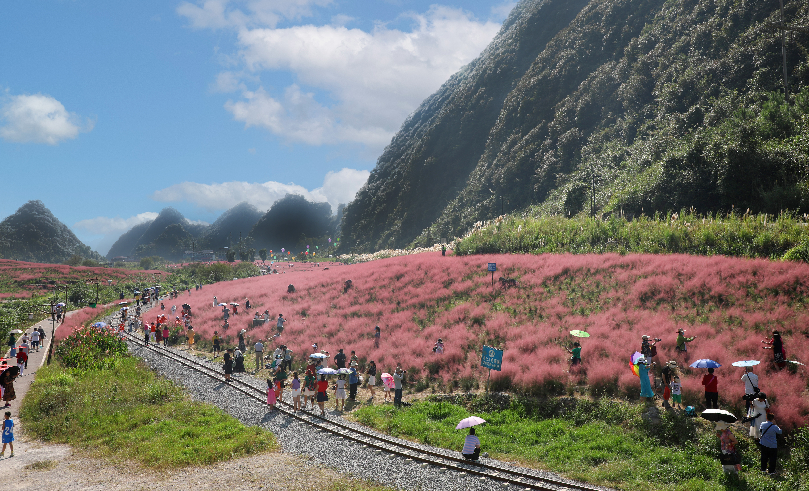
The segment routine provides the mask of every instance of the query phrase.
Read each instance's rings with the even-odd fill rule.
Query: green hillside
[[[778,2],[670,0],[524,0],[518,4],[496,38],[480,57],[455,75],[408,119],[379,160],[366,185],[344,212],[343,242],[364,250],[430,244],[444,237],[460,236],[476,222],[534,207],[541,216],[620,212],[629,217],[692,208],[698,213],[727,212],[736,209],[775,213],[785,209],[809,211],[807,168],[809,95],[803,90],[809,80],[809,30],[790,31],[785,41],[790,90],[789,102],[784,101],[780,33],[771,26],[779,22]],[[809,4],[784,0],[786,24],[809,27]]]

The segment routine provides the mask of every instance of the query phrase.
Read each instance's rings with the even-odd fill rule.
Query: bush
[[[91,326],[77,328],[72,334],[60,342],[55,349],[56,358],[62,365],[68,368],[75,368],[84,370],[109,368],[115,365],[115,358],[126,353],[127,349],[126,343],[115,334],[106,328],[97,328]]]

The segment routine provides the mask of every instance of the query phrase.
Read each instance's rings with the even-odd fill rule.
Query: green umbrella
[[[590,334],[584,331],[580,330],[572,330],[571,329],[570,334],[576,337],[581,337],[583,338],[590,337]]]

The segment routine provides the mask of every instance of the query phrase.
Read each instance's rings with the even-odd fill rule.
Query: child
[[[581,356],[581,346],[579,342],[574,342],[572,349],[567,351],[573,355],[570,360],[572,366],[578,365],[582,363]]]
[[[383,402],[387,402],[392,401],[390,390],[391,388],[391,384],[389,383],[392,379],[383,379],[383,385],[382,383],[384,396]]]
[[[267,404],[272,412],[276,403],[276,390],[274,382],[272,379],[267,379]]]
[[[671,384],[671,389],[672,407],[675,407],[682,410],[682,400],[681,391],[682,389],[679,376],[675,376]]]
[[[336,392],[335,395],[335,410],[339,411],[344,410],[345,403],[346,397],[346,384],[345,375],[341,374],[337,376],[338,378],[334,387]]]
[[[6,410],[5,414],[5,418],[3,426],[2,441],[3,445],[2,447],[2,451],[0,451],[0,457],[3,457],[5,452],[6,446],[8,444],[11,450],[10,457],[14,457],[13,443],[14,439],[13,430],[14,423],[11,419],[11,412]]]

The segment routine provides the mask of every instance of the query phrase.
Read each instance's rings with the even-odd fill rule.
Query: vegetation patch
[[[34,436],[53,443],[68,443],[96,455],[119,460],[133,460],[147,467],[162,469],[207,464],[275,449],[277,445],[273,434],[256,427],[246,427],[216,407],[192,401],[180,388],[160,377],[142,363],[120,351],[123,342],[103,331],[84,328],[76,331],[59,346],[74,347],[69,353],[66,348],[57,349],[57,364],[41,368],[23,402],[21,415],[27,430]],[[84,344],[104,345],[101,364],[90,360],[99,356],[99,349],[76,348]]]

